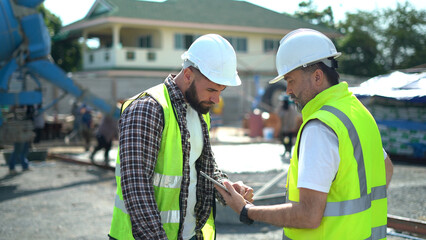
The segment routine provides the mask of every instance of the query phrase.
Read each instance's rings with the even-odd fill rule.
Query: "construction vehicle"
[[[51,39],[42,16],[36,9],[44,0],[0,0],[0,106],[3,111],[0,111],[0,143],[29,141],[32,137],[32,125],[31,121],[20,120],[16,118],[12,119],[8,116],[7,109],[28,106],[40,105],[43,101],[41,78],[57,87],[65,93],[52,101],[53,102],[43,104],[43,108],[39,110],[39,114],[54,105],[68,94],[76,98],[78,101],[86,103],[106,114],[112,115],[115,118],[119,118],[120,111],[117,106],[97,97],[78,85],[59,67],[54,63],[50,56],[51,44]],[[34,86],[31,90],[29,86]]]

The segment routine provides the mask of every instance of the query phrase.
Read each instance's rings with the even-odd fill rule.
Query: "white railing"
[[[87,70],[92,69],[124,68],[145,69],[174,69],[180,66],[182,62],[180,57],[183,51],[181,50],[174,50],[168,51],[160,49],[151,48],[151,49],[131,47],[126,47],[117,49],[109,48],[102,48],[94,50],[90,50],[84,53],[84,57],[83,68]],[[253,54],[237,54],[237,59],[240,72],[241,71],[275,71],[275,56],[272,54],[261,54],[257,55]]]
[[[148,49],[127,47],[125,48],[116,49],[110,48],[103,48],[94,50],[90,50],[84,53],[84,62],[83,69],[97,69],[120,68],[131,68],[148,69],[152,68],[155,69],[176,68],[180,63],[180,52],[176,51],[168,52],[157,49]]]

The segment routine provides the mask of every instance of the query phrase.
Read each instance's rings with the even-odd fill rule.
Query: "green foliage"
[[[59,33],[62,27],[62,23],[60,19],[60,18],[53,14],[48,10],[43,6],[45,5],[41,5],[37,7],[37,9],[42,15],[44,19],[44,21],[48,29],[49,34],[52,38],[55,34]]]
[[[383,58],[382,53],[378,50],[379,41],[373,37],[373,33],[378,33],[380,30],[374,25],[379,19],[376,12],[367,12],[359,11],[354,14],[347,13],[345,22],[340,24],[339,31],[345,35],[337,41],[337,49],[343,53],[339,60],[340,71],[346,74],[362,76],[372,76],[385,73],[385,70],[383,66]]]
[[[386,63],[391,69],[406,68],[422,64],[426,62],[426,10],[417,10],[407,2],[404,5],[398,4],[396,10],[386,9],[382,12],[383,19],[386,20],[383,32],[384,41],[383,42],[385,49],[388,49],[388,62]]]
[[[78,41],[78,39],[72,39],[68,38],[60,41],[56,41],[52,40],[51,49],[51,56],[54,60],[56,64],[66,72],[73,72],[81,70],[82,62],[81,44]],[[62,28],[62,23],[59,17],[53,14],[42,5],[37,8],[42,14],[49,33],[52,39],[55,35],[59,34]]]
[[[426,11],[422,9],[418,10],[407,2],[404,4],[397,4],[396,9],[391,9],[375,10],[371,12],[362,11],[358,11],[354,13],[346,13],[346,20],[335,25],[332,9],[329,7],[322,11],[317,11],[312,0],[299,3],[300,11],[296,12],[295,16],[315,24],[322,25],[338,30],[344,36],[336,40],[336,48],[343,53],[339,60],[339,72],[347,74],[371,77],[394,70],[408,68],[426,63]]]
[[[82,62],[81,44],[75,39],[66,39],[61,41],[53,42],[52,47],[52,51],[51,53],[52,57],[55,61],[64,71],[69,72],[75,72],[81,70]]]
[[[299,11],[295,12],[296,17],[304,20],[314,24],[327,26],[328,27],[334,28],[334,18],[332,9],[330,6],[325,9],[322,11],[318,11],[316,10],[316,6],[314,5],[312,0],[308,0],[310,1],[304,1],[299,3]]]

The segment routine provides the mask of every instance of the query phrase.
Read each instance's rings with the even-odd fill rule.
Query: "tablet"
[[[202,171],[200,171],[200,174],[204,177],[211,181],[215,184],[217,185],[229,193],[227,189],[224,185],[212,178]]]

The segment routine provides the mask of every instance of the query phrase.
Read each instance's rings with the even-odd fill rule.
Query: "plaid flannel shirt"
[[[119,121],[120,136],[119,140],[121,169],[121,184],[125,205],[131,219],[133,235],[137,239],[168,239],[162,226],[159,211],[154,196],[152,181],[160,146],[164,124],[164,117],[163,110],[160,104],[150,96],[147,95],[137,99],[124,110]],[[169,75],[165,81],[178,122],[181,133],[183,160],[183,178],[181,186],[180,203],[180,224],[179,239],[182,239],[182,225],[186,212],[189,182],[189,155],[190,151],[189,132],[187,128],[186,116],[187,106],[183,94],[177,86],[173,79],[173,75]],[[207,220],[211,210],[215,195],[221,197],[217,198],[222,202],[221,194],[216,193],[212,183],[198,173],[197,186],[197,202],[195,206],[197,239],[202,239],[201,229]],[[201,114],[199,114],[204,138],[202,154],[196,163],[197,172],[201,170],[219,180],[228,177],[217,168],[211,148],[207,126]]]

